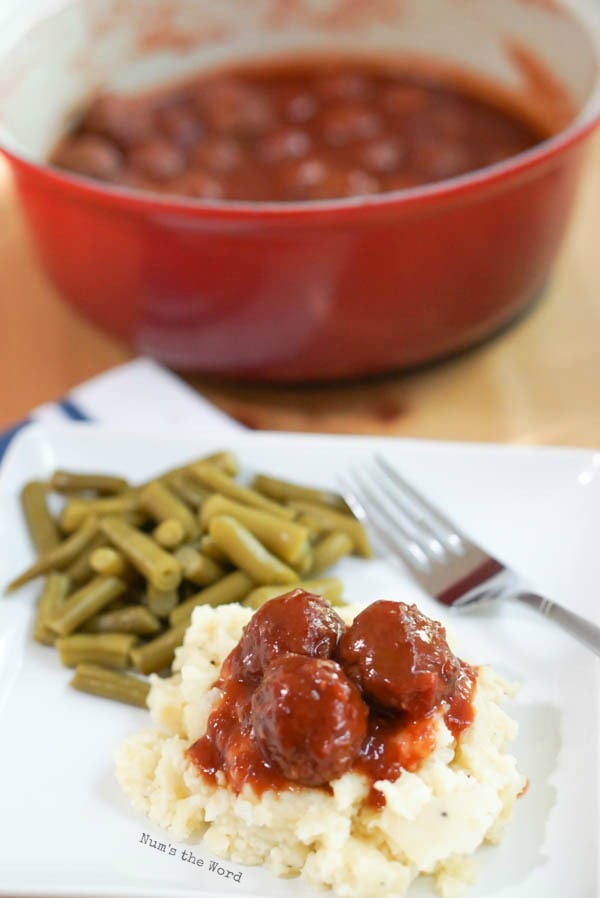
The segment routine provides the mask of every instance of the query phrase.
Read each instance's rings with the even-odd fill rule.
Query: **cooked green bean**
[[[204,534],[199,541],[199,551],[205,556],[211,559],[221,566],[230,566],[231,563],[227,555],[222,551],[209,534]]]
[[[312,550],[308,550],[297,562],[291,566],[301,575],[305,575],[312,571],[314,558]]]
[[[173,549],[180,545],[185,538],[185,530],[180,521],[173,519],[168,519],[161,522],[154,530],[152,535],[154,539],[162,548],[169,549]]]
[[[89,562],[91,568],[95,573],[121,577],[127,575],[130,570],[129,564],[120,552],[109,546],[104,546],[96,549],[92,552]]]
[[[299,578],[297,572],[282,562],[265,548],[261,542],[242,524],[230,516],[223,515],[215,517],[210,521],[209,530],[210,534],[219,546],[226,552],[237,567],[244,571],[258,584],[282,583],[289,584],[297,582]]]
[[[193,595],[183,602],[172,611],[169,619],[171,626],[187,625],[196,606],[201,605],[210,605],[214,607],[225,604],[241,601],[253,587],[253,581],[240,569],[227,575],[217,582]]]
[[[295,500],[304,500],[342,512],[351,513],[341,495],[330,491],[305,486],[262,474],[256,474],[252,481],[252,487],[260,493],[278,502],[285,503]]]
[[[148,583],[147,594],[147,599],[148,607],[153,614],[161,618],[166,618],[178,603],[179,599],[177,589],[164,590],[160,590]]]
[[[207,463],[214,465],[222,470],[231,477],[235,477],[239,471],[239,464],[235,454],[227,450],[221,450],[204,457],[201,461]]]
[[[127,586],[120,578],[99,575],[86,585],[74,593],[67,599],[58,612],[47,620],[47,624],[59,635],[64,636],[69,635],[90,618],[96,614],[125,592]]]
[[[47,488],[45,484],[39,481],[33,481],[26,484],[22,489],[20,499],[32,545],[38,555],[48,552],[60,544],[61,538],[58,527],[47,506]]]
[[[171,492],[167,486],[159,481],[154,481],[144,487],[140,494],[140,506],[158,523],[172,519],[178,520],[183,526],[187,537],[192,539],[200,532],[194,515],[186,505]]]
[[[47,619],[55,615],[64,603],[70,587],[70,579],[66,574],[55,572],[47,575],[43,590],[38,601],[33,633],[34,640],[45,645],[54,645],[56,638],[56,634],[47,624]]]
[[[268,549],[285,562],[294,565],[309,551],[309,532],[307,528],[299,524],[276,517],[267,512],[243,505],[219,494],[213,494],[204,504],[200,513],[200,522],[206,528],[215,516],[226,515],[234,518],[242,524]]]
[[[187,624],[173,627],[153,640],[142,646],[134,648],[130,654],[131,660],[136,670],[143,674],[147,674],[159,672],[170,667],[174,658],[176,648],[182,644]]]
[[[183,501],[195,508],[199,508],[210,494],[208,491],[203,488],[183,471],[177,471],[167,476],[165,480],[170,489]]]
[[[181,566],[183,574],[183,578],[199,585],[203,586],[207,586],[215,582],[223,577],[225,572],[224,569],[211,559],[201,554],[191,546],[185,545],[175,550],[174,554]]]
[[[94,664],[79,664],[76,669],[70,685],[76,689],[94,695],[143,708],[147,708],[147,698],[150,687],[148,683],[131,675],[106,669]]]
[[[351,553],[354,546],[353,539],[349,534],[340,532],[332,532],[325,536],[313,547],[312,554],[312,565],[310,569],[311,574],[318,574],[332,566],[344,557]]]
[[[138,485],[138,489],[142,489],[147,485],[155,480],[159,480],[163,482],[167,483],[179,475],[189,476],[190,468],[197,464],[209,463],[233,478],[238,472],[239,466],[236,458],[231,452],[225,451],[220,451],[207,456],[203,456],[185,464],[169,469]]]
[[[64,532],[70,533],[77,529],[88,515],[95,513],[98,517],[133,512],[139,508],[139,496],[137,491],[131,489],[129,492],[114,496],[98,499],[84,499],[79,497],[70,499],[65,503],[60,516],[60,525]]]
[[[123,670],[129,666],[129,655],[131,650],[137,642],[137,637],[133,635],[118,633],[88,634],[76,633],[77,634],[57,638],[56,643],[62,664],[67,667],[75,667],[84,663],[97,664],[105,667]]]
[[[100,519],[99,525],[102,531],[113,545],[120,550],[136,569],[154,586],[158,589],[165,590],[176,589],[181,581],[181,568],[176,559],[157,545],[151,538],[136,530],[114,516]]]
[[[162,629],[158,618],[145,606],[136,604],[101,613],[88,620],[81,628],[82,632],[93,633],[127,633],[142,636],[154,636]]]
[[[203,462],[192,465],[189,469],[189,474],[200,482],[204,487],[228,497],[240,503],[271,512],[274,516],[291,519],[295,516],[293,511],[278,504],[256,492],[239,484],[212,464]]]
[[[340,513],[331,509],[327,509],[311,502],[300,500],[294,500],[289,503],[293,508],[300,512],[300,520],[310,527],[321,528],[325,531],[336,531],[347,533],[353,541],[356,553],[367,558],[372,557],[372,550],[366,533],[360,522],[352,516]]]
[[[337,578],[323,578],[319,579],[301,581],[294,585],[291,589],[301,588],[308,592],[320,595],[333,605],[342,605],[343,583]],[[273,598],[285,594],[290,589],[282,589],[281,585],[271,584],[255,588],[243,600],[242,604],[256,610]]]
[[[51,477],[50,484],[51,489],[62,493],[91,491],[101,495],[112,495],[124,492],[130,488],[127,480],[112,475],[83,473],[60,470],[56,470]]]
[[[79,586],[89,581],[95,574],[91,566],[91,558],[96,549],[107,546],[107,541],[103,533],[97,533],[83,552],[65,569],[65,573],[69,576],[74,586]]]
[[[37,559],[34,563],[9,584],[6,591],[11,592],[28,582],[53,570],[62,570],[75,560],[92,540],[97,531],[97,520],[91,516],[86,519],[78,530],[56,547],[48,551]]]

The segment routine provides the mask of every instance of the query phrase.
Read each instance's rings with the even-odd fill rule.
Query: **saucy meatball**
[[[119,149],[109,141],[101,137],[89,134],[82,136],[65,144],[56,155],[55,160],[56,164],[66,169],[76,173],[103,180],[109,180],[117,177],[122,166],[123,158]]]
[[[368,699],[382,708],[396,712],[404,712],[414,718],[425,716],[451,694],[460,669],[460,661],[453,654],[447,644],[445,630],[441,624],[426,617],[413,605],[390,601],[377,601],[361,612],[340,639],[337,656],[346,673]]]
[[[327,659],[333,655],[339,639],[345,628],[344,622],[328,603],[321,597],[298,588],[268,602],[256,612],[244,630],[237,649],[232,672],[241,679],[250,681],[258,679],[274,659],[286,653],[293,653]]]
[[[113,141],[122,148],[129,148],[141,141],[148,140],[153,134],[152,112],[147,102],[111,94],[105,94],[96,98],[91,105],[83,121],[83,129],[89,132],[99,134]]]
[[[288,780],[308,786],[319,786],[338,778],[348,771],[357,757],[367,733],[368,710],[357,689],[346,676],[339,664],[331,660],[292,654],[274,659],[266,670],[263,680],[253,695],[251,717],[254,736],[266,760],[276,765]]]

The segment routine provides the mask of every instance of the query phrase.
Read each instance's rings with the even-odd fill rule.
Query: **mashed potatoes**
[[[333,889],[338,895],[356,898],[401,898],[418,874],[430,874],[442,896],[458,895],[475,876],[474,864],[470,856],[482,842],[498,842],[509,819],[515,800],[525,783],[505,745],[516,735],[516,725],[498,706],[510,692],[508,685],[488,668],[480,668],[474,702],[475,720],[456,741],[438,714],[436,746],[416,773],[404,772],[395,782],[381,781],[375,785],[385,796],[385,805],[380,811],[362,803],[371,785],[359,774],[347,773],[332,784],[332,795],[321,789],[301,787],[294,791],[254,793],[247,787],[237,796],[220,783],[206,782],[185,755],[187,746],[204,734],[209,714],[220,693],[211,686],[226,655],[233,649],[250,617],[251,610],[235,605],[216,608],[198,607],[176,658],[173,677],[165,680],[154,677],[149,702],[156,728],[129,738],[117,752],[117,778],[134,805],[179,840],[203,838],[203,846],[220,856],[243,864],[262,864],[279,876],[302,875],[312,887]],[[349,621],[359,609],[344,608],[341,615]]]

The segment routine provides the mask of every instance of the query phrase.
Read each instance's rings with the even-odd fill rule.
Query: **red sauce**
[[[269,789],[281,791],[308,785],[330,790],[330,781],[351,770],[364,774],[372,784],[383,779],[394,781],[405,771],[415,771],[434,748],[436,740],[436,712],[441,711],[455,739],[473,720],[472,702],[477,672],[451,654],[443,636],[443,628],[402,603],[377,602],[358,615],[354,624],[342,633],[341,642],[329,650],[337,659],[323,657],[324,627],[340,636],[339,619],[318,597],[296,590],[264,605],[246,628],[240,642],[226,659],[216,685],[223,694],[209,718],[206,734],[188,748],[188,756],[203,776],[214,782],[220,772],[229,788],[238,793],[248,784],[258,795]],[[368,657],[390,657],[380,644],[386,628],[371,625],[391,620],[392,614],[406,631],[405,656],[398,665],[405,695],[414,697],[417,688],[419,715],[374,703],[355,683],[356,672],[344,666],[343,642],[354,644],[366,622],[379,645],[363,644]],[[265,659],[265,647],[273,635],[276,622],[279,650],[257,678],[256,656]],[[439,678],[438,688],[427,690],[431,706],[426,705],[419,674],[425,669]],[[372,787],[366,802],[380,807],[386,802],[381,792]],[[406,672],[406,654],[410,654],[416,685]],[[292,622],[286,638],[279,625],[285,616]],[[285,652],[284,638],[301,651]],[[316,631],[306,612],[316,615]],[[446,675],[451,661],[453,676]],[[398,686],[394,700],[401,694]]]
[[[482,168],[532,147],[549,135],[494,103],[446,83],[358,60],[336,65],[293,60],[267,66],[248,66],[203,76],[156,94],[129,98],[107,94],[94,99],[75,131],[64,138],[50,158],[55,165],[110,183],[189,197],[254,201],[298,201],[373,194],[429,183]]]

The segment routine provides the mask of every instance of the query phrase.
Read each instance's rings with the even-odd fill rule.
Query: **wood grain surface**
[[[436,367],[366,383],[307,389],[218,385],[194,378],[190,381],[217,405],[254,429],[384,434],[413,437],[600,447],[600,134],[592,141],[576,207],[565,242],[544,295],[517,324],[484,345]],[[84,320],[64,304],[37,262],[22,221],[7,166],[0,159],[0,428],[16,421],[36,405],[64,394],[72,386],[132,356],[131,351]]]

